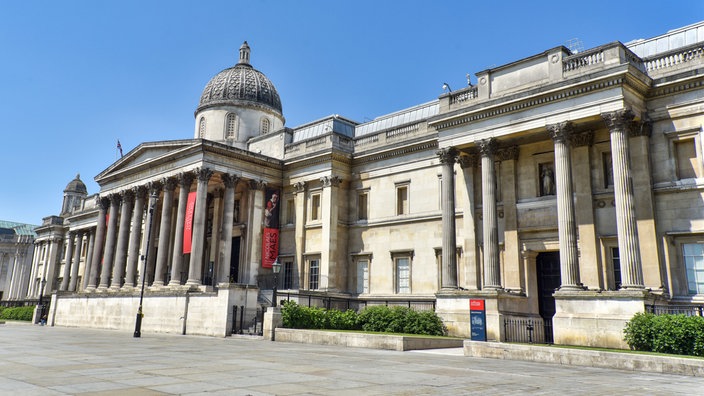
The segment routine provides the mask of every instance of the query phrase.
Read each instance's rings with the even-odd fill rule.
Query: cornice
[[[663,83],[657,82],[655,87],[649,91],[648,99],[671,95],[677,93],[682,93],[703,88],[704,88],[704,75],[692,75],[685,78],[674,81],[668,81]]]
[[[353,161],[349,154],[336,151],[337,150],[329,149],[328,150],[316,153],[315,156],[301,157],[285,161],[284,165],[288,170],[293,169],[311,166],[323,163],[338,162],[347,165],[351,165]]]
[[[354,158],[355,165],[359,165],[367,163],[374,162],[409,154],[416,152],[430,150],[435,150],[439,148],[438,140],[434,139],[433,140],[421,142],[412,145],[400,147],[394,149],[381,152],[377,152],[357,157]]]

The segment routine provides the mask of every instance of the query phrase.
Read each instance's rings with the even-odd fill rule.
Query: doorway
[[[554,315],[556,311],[556,306],[553,294],[561,285],[560,264],[559,251],[553,252],[543,252],[538,254],[536,258],[536,265],[539,306],[539,314],[544,319],[551,319]]]
[[[241,237],[237,236],[232,238],[231,252],[230,263],[230,272],[229,283],[238,283],[239,277],[239,271],[240,251]]]

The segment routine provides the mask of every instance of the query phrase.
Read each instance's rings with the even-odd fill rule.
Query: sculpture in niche
[[[552,163],[543,163],[539,164],[540,178],[540,195],[543,196],[551,195],[555,195],[554,166]]]

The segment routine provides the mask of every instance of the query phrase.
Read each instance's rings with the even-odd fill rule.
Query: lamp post
[[[136,319],[134,335],[135,339],[141,337],[141,326],[143,314],[142,307],[143,309],[143,300],[146,278],[146,270],[148,255],[150,247],[152,222],[153,220],[153,215],[158,195],[154,190],[150,196],[150,204],[148,213],[149,213],[147,228],[145,232],[147,236],[147,241],[145,251],[141,257],[143,262],[142,281],[139,305]]]
[[[44,311],[43,298],[44,290],[46,282],[46,279],[42,279],[40,283],[39,307],[39,314],[40,322],[43,326],[44,322]]]
[[[272,296],[273,303],[272,306],[277,308],[277,290],[278,278],[278,274],[280,271],[282,266],[277,257],[272,265],[272,268],[274,275],[273,298]]]

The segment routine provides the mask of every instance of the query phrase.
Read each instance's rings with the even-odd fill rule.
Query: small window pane
[[[406,257],[401,258],[397,258],[396,261],[397,289],[397,293],[410,293],[410,260]]]
[[[397,215],[408,214],[408,186],[397,187]]]
[[[319,285],[319,260],[310,260],[309,277],[309,289],[314,290],[318,289]]]
[[[688,292],[691,294],[699,294],[704,293],[704,245],[700,244],[684,244],[683,249],[686,273],[688,288]]]

